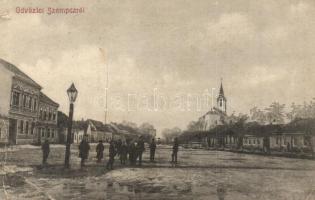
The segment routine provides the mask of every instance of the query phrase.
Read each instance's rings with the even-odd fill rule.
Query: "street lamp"
[[[70,153],[71,137],[72,127],[73,113],[74,107],[74,103],[77,97],[78,93],[78,92],[73,83],[72,83],[70,87],[67,91],[67,92],[69,99],[70,104],[69,115],[68,127],[67,138],[66,148],[65,159],[65,168],[69,168]]]

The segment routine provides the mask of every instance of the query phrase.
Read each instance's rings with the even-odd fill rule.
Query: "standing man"
[[[88,142],[87,141],[86,137],[84,135],[84,137],[79,146],[79,156],[81,159],[81,167],[84,167],[85,165],[85,161],[88,157],[89,152],[90,148],[90,146]]]
[[[173,147],[172,159],[172,163],[176,162],[174,163],[177,164],[177,158],[178,148],[179,146],[177,137],[175,137]]]
[[[131,166],[135,165],[136,160],[137,156],[136,153],[137,155],[135,143],[134,141],[131,141],[129,145],[128,151],[129,153],[129,158],[130,164]]]
[[[125,165],[126,164],[128,149],[128,147],[125,141],[123,141],[121,146],[120,149],[120,160],[122,165]]]
[[[139,160],[139,166],[143,165],[142,164],[142,155],[145,150],[145,148],[143,138],[141,135],[137,144],[137,148]]]
[[[150,162],[154,162],[155,154],[156,144],[154,138],[153,138],[151,143],[150,146]]]
[[[96,154],[97,162],[100,163],[101,161],[101,160],[103,157],[104,146],[102,140],[100,140],[98,145],[96,147],[97,156]]]
[[[112,141],[110,142],[109,151],[109,159],[107,163],[106,168],[109,170],[113,170],[114,158],[116,154],[116,150],[115,148],[114,141]]]
[[[42,145],[43,159],[42,164],[45,165],[47,164],[47,159],[49,155],[50,151],[50,145],[48,140],[46,139],[44,143]]]

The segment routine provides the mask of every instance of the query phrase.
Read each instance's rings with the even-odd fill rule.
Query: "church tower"
[[[221,78],[221,82],[219,94],[217,98],[217,108],[218,108],[224,113],[226,113],[226,106],[227,100],[225,96],[224,97],[224,92],[223,87],[222,80]]]

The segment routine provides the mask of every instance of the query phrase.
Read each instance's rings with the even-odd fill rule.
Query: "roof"
[[[73,128],[76,129],[82,130],[86,131],[88,125],[86,121],[74,121],[73,124]]]
[[[92,124],[91,129],[93,131],[98,131],[111,132],[115,132],[115,130],[108,124],[104,124],[100,121],[92,120],[93,119],[88,119],[87,122]]]
[[[218,115],[222,116],[226,116],[226,113],[223,112],[219,109],[215,107],[213,107],[213,108],[201,117],[201,118],[204,117],[209,114]]]
[[[59,107],[59,104],[54,101],[51,99],[46,95],[44,93],[40,92],[40,102],[44,102],[55,106]]]
[[[9,71],[13,73],[14,73],[15,77],[17,77],[36,87],[40,89],[43,88],[31,78],[22,71],[19,68],[12,64],[0,58],[0,64],[3,64],[1,65],[0,66],[2,66]]]

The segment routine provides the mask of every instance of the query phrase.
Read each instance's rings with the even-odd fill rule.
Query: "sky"
[[[198,0],[194,1],[180,0],[111,0],[1,0],[0,5],[0,57],[16,65],[30,76],[43,87],[43,92],[60,104],[60,110],[67,113],[69,105],[66,90],[73,81],[79,92],[75,107],[75,119],[89,118],[104,121],[107,95],[108,121],[119,122],[125,120],[140,124],[144,122],[153,123],[159,134],[163,128],[179,127],[184,129],[190,121],[196,120],[214,105],[212,101],[216,96],[222,79],[228,106],[228,113],[248,113],[252,106],[265,107],[276,101],[289,105],[293,102],[302,103],[315,97],[314,82],[315,49],[313,46],[315,38],[315,1],[297,0],[265,0],[261,1],[241,0]],[[16,14],[16,7],[49,8],[84,7],[85,12],[81,14]]]

